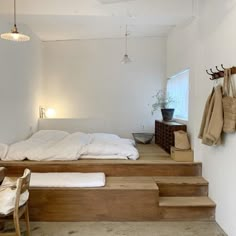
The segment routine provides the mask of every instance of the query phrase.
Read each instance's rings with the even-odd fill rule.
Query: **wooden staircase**
[[[155,181],[159,187],[159,204],[161,215],[160,213],[160,218],[164,220],[214,220],[215,216],[215,209],[216,205],[208,196],[208,182],[203,178],[198,176],[180,177],[173,177],[154,177]]]
[[[160,196],[167,197],[175,197],[180,196],[178,197],[199,196],[207,196],[208,194],[208,183],[203,177],[199,176],[183,176],[185,177],[179,176],[174,176],[176,177],[170,176],[155,176],[154,179],[160,190]]]
[[[6,166],[8,176],[16,176],[21,174],[26,167],[35,172],[103,172],[107,175],[106,182],[106,186],[101,188],[30,188],[30,214],[31,220],[40,221],[145,221],[168,220],[199,220],[210,221],[214,220],[215,214],[215,203],[208,196],[208,182],[201,176],[202,170],[202,163],[177,163],[170,159],[169,155],[162,150],[156,145],[142,145],[138,147],[141,155],[141,159],[137,161],[121,160],[83,160],[71,162],[32,162],[28,161],[20,162],[1,162],[0,166]]]

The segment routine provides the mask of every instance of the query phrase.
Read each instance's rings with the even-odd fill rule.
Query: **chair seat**
[[[0,214],[0,221],[1,223],[1,219],[5,219],[3,220],[10,218],[8,219],[12,219],[13,213],[14,215],[14,208],[13,211],[12,211],[9,213],[5,215],[4,214]],[[27,205],[27,203],[26,203],[20,207],[18,211],[19,211],[19,216],[20,218],[23,214]]]
[[[6,216],[13,212],[15,207],[16,193],[16,189],[12,189],[11,187],[8,187],[1,191],[0,192],[0,203],[1,201],[0,210],[0,215],[6,215]],[[29,191],[25,191],[25,192],[21,194],[20,199],[19,205],[20,207],[24,205],[27,201],[29,197]]]
[[[6,221],[13,219],[15,228],[15,232],[13,233],[0,232],[0,236],[4,235],[5,236],[21,236],[20,223],[20,218],[24,215],[26,226],[27,231],[27,236],[30,236],[30,229],[29,216],[28,207],[29,191],[29,187],[31,172],[29,169],[25,169],[23,176],[15,180],[9,181],[10,178],[5,177],[2,185],[0,185],[0,223],[4,223]],[[2,224],[0,226],[4,226]]]

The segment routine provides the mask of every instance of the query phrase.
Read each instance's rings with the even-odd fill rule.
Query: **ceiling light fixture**
[[[126,26],[125,41],[125,54],[121,62],[123,64],[127,64],[132,62],[128,55],[128,49],[127,51],[128,45],[128,41],[127,43],[128,38],[128,34],[127,25]]]
[[[2,39],[14,41],[21,42],[29,41],[30,39],[30,37],[26,35],[19,33],[16,25],[16,0],[14,0],[14,25],[11,31],[11,32],[1,34],[1,37]]]

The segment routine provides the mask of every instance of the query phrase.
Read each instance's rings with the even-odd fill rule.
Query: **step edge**
[[[184,207],[194,207],[192,208],[199,207],[209,207],[214,208],[216,207],[216,203],[210,198],[205,196],[200,196],[194,197],[189,196],[185,197],[159,197],[159,206],[162,207],[177,207],[175,208],[181,207],[179,208]],[[198,197],[199,199],[203,198],[210,203],[203,204],[199,204],[191,205],[191,203],[187,204],[182,204],[184,205],[178,204],[171,204],[173,203],[168,204],[168,202],[164,204],[162,202],[163,199],[168,199],[166,198],[171,199],[175,199],[180,198],[188,200],[191,200],[193,198],[197,199]]]
[[[186,185],[201,186],[207,186],[210,184],[208,183],[169,183],[157,182],[156,180],[156,184],[161,185]]]

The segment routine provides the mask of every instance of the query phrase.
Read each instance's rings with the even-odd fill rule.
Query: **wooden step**
[[[29,168],[33,172],[104,172],[108,176],[201,176],[202,170],[202,163],[179,163],[167,161],[158,161],[148,160],[144,161],[120,160],[79,160],[77,161],[54,161],[50,162],[46,161],[37,162],[31,161],[18,161],[10,162],[4,161],[0,162],[0,166],[7,167],[7,176],[21,176],[25,168]]]
[[[203,196],[201,197],[160,197],[159,200],[159,204],[161,211],[161,218],[164,220],[214,220],[215,214],[215,209],[216,205],[215,204],[210,198]]]
[[[30,219],[34,221],[151,221],[159,219],[158,209],[159,193],[157,186],[152,177],[106,177],[106,186],[101,188],[30,188],[30,195],[29,207],[30,211]]]
[[[215,203],[208,197],[161,197],[159,203],[160,206],[163,207],[215,207]]]
[[[203,177],[199,176],[178,176],[156,176],[154,177],[153,177],[159,188],[160,197],[161,196],[207,196],[208,194],[208,183]]]

